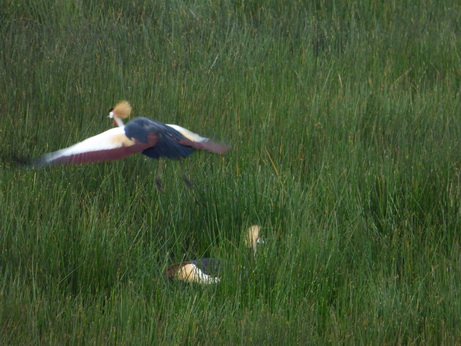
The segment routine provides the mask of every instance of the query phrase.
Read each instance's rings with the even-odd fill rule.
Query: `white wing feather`
[[[202,137],[199,135],[189,130],[178,125],[171,124],[167,124],[167,126],[169,126],[175,129],[176,131],[180,132],[183,136],[192,141],[199,142],[204,142],[209,140],[208,138]]]
[[[91,152],[115,149],[125,146],[132,145],[134,142],[127,138],[125,134],[124,127],[116,127],[94,136],[86,139],[74,145],[42,156],[41,160],[43,164],[49,163],[60,157],[71,156]]]

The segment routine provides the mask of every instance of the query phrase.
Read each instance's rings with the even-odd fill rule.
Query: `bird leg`
[[[183,180],[186,186],[190,189],[194,188],[193,187],[193,184],[191,180],[188,177],[185,172],[184,164],[182,160],[180,163],[180,164],[183,177]]]
[[[193,185],[192,181],[188,178],[188,176],[184,174],[183,176],[183,180],[185,184],[188,188],[193,189]]]
[[[163,192],[163,187],[161,179],[161,176],[163,168],[163,160],[159,159],[156,176],[155,179],[156,185],[159,192]]]

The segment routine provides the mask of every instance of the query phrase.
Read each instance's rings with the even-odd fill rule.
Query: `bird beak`
[[[259,244],[263,244],[269,241],[269,239],[267,238],[258,238],[257,243]]]

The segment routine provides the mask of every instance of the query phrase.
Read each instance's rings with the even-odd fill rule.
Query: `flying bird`
[[[143,117],[135,118],[126,125],[122,121],[131,115],[132,108],[127,101],[122,101],[109,111],[109,117],[113,119],[118,127],[113,128],[68,147],[45,155],[32,162],[32,167],[40,167],[58,164],[83,164],[97,162],[118,160],[137,153],[141,153],[153,159],[167,158],[172,159],[180,159],[188,157],[196,150],[205,150],[222,155],[230,148],[226,145],[215,142],[180,126],[172,124],[165,124],[158,121]],[[159,177],[157,177],[157,185],[161,187]]]

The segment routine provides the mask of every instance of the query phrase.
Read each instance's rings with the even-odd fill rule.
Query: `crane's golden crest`
[[[259,236],[260,226],[258,225],[252,225],[248,230],[245,238],[245,242],[246,246],[255,248],[258,241]]]
[[[127,118],[131,115],[132,109],[132,108],[128,101],[120,101],[120,102],[116,104],[112,111],[115,117],[117,117],[123,119]]]

